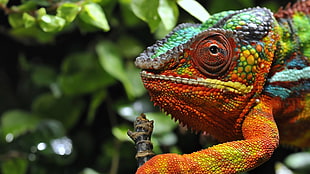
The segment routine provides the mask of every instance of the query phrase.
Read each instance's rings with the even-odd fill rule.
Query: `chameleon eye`
[[[189,52],[192,58],[193,62],[200,71],[205,75],[211,77],[216,77],[220,75],[224,75],[228,70],[231,64],[233,56],[233,52],[235,44],[232,38],[227,38],[223,33],[216,31],[206,31],[195,38],[193,44],[191,45],[192,51]]]
[[[218,46],[214,44],[215,45],[211,45],[209,48],[210,53],[216,55],[219,51],[219,50]]]

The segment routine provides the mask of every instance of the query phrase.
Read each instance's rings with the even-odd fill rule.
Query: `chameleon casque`
[[[190,154],[166,154],[156,155],[139,168],[137,173],[237,173],[253,169],[268,160],[280,143],[303,148],[310,146],[310,35],[310,0],[300,1],[281,9],[274,14],[268,9],[259,7],[245,9],[237,11],[226,11],[214,14],[208,20],[201,24],[181,24],[165,37],[146,49],[135,61],[136,66],[142,69],[141,74],[142,80],[154,103],[180,123],[193,130],[204,132],[211,135],[221,143]]]

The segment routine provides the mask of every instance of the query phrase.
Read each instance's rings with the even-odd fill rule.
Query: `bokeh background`
[[[122,174],[133,173],[136,169],[135,150],[134,145],[128,138],[126,133],[128,129],[133,129],[132,123],[136,116],[143,112],[151,119],[155,120],[155,129],[153,140],[155,153],[175,152],[180,153],[190,153],[211,145],[214,141],[198,134],[193,133],[177,126],[169,117],[165,116],[149,101],[149,97],[140,80],[139,71],[134,65],[134,59],[148,46],[165,35],[177,24],[187,22],[196,23],[200,21],[190,14],[194,11],[179,6],[180,0],[58,0],[0,0],[0,132],[0,173],[7,174],[41,174],[66,173],[94,174],[99,173]],[[263,6],[275,11],[281,6],[285,6],[289,0],[199,0],[200,5],[211,14],[225,10]],[[285,148],[281,147],[275,153],[272,159],[260,167],[248,173],[264,173],[268,174],[294,171],[305,172],[305,168],[292,168],[286,161],[288,154],[296,154],[300,149]],[[308,158],[297,158],[304,162]]]

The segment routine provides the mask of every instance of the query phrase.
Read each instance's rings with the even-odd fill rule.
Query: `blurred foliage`
[[[68,0],[24,0],[18,1],[0,0],[0,47],[2,51],[0,69],[0,173],[7,174],[15,174],[76,173],[86,174],[107,173],[134,173],[136,166],[134,144],[127,138],[126,131],[132,128],[132,121],[142,112],[146,112],[147,117],[156,121],[153,139],[156,153],[170,152],[187,153],[206,147],[200,144],[210,144],[204,137],[191,134],[180,128],[172,121],[154,108],[141,82],[138,69],[134,67],[134,59],[145,47],[169,32],[176,24],[184,22],[197,22],[205,20],[209,14],[230,9],[239,9],[259,5],[276,10],[279,6],[288,3],[283,1],[227,0],[198,1],[190,0]],[[284,162],[285,154],[280,149],[278,153],[282,158],[273,160],[283,162],[278,168],[283,169],[286,165],[295,170],[305,171],[307,167],[298,167],[293,160],[309,161],[309,155],[296,155]],[[255,171],[274,171],[274,163],[270,163],[271,168],[263,168]]]

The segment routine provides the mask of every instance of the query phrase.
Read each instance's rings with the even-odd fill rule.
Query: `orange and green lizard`
[[[175,154],[167,154],[157,155],[153,157],[138,169],[137,173],[237,173],[253,169],[268,160],[280,143],[304,148],[310,146],[310,12],[310,0],[306,1],[298,1],[294,5],[290,5],[274,14],[268,9],[259,7],[233,11],[226,11],[215,14],[202,24],[181,24],[163,39],[158,41],[154,45],[147,48],[136,60],[135,65],[142,69],[141,76],[145,87],[149,92],[152,101],[181,124],[185,125],[193,130],[207,133],[217,139],[221,143],[194,153],[181,155]]]

